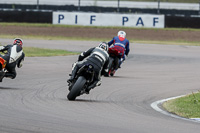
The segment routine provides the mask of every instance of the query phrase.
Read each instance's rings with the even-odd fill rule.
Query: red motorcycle
[[[0,59],[0,82],[2,82],[2,79],[4,78],[5,72],[8,70],[5,69],[6,63],[6,62],[1,56]]]
[[[119,59],[122,57],[123,53],[123,52],[119,50],[119,49],[115,47],[111,47],[111,49],[110,47],[108,51],[109,57],[108,72],[104,74],[105,77],[114,76],[116,68],[117,69],[118,69],[119,63]]]

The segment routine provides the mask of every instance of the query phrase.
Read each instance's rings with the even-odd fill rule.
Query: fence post
[[[39,9],[39,0],[37,0],[37,7],[36,7],[38,11]]]
[[[117,12],[121,11],[119,9],[119,4],[120,0],[118,0],[117,8]]]
[[[78,0],[78,11],[80,11],[80,0]]]
[[[117,11],[119,14],[120,10],[120,6],[119,8],[120,4],[120,0],[118,0],[118,6]]]
[[[199,1],[199,16],[200,14],[200,0]]]
[[[160,0],[158,0],[158,6],[157,13],[160,14]]]

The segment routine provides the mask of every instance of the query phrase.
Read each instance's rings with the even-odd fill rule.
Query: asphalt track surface
[[[68,101],[66,97],[68,92],[67,87],[67,81],[68,75],[71,71],[71,64],[77,60],[77,56],[41,57],[26,57],[24,65],[21,69],[17,69],[18,74],[16,80],[4,79],[0,86],[0,133],[95,133],[153,133],[157,132],[162,133],[198,133],[200,129],[199,123],[188,121],[167,116],[160,113],[151,108],[150,104],[158,100],[186,94],[200,90],[200,47],[194,46],[179,46],[165,45],[143,44],[136,44],[132,43],[130,55],[114,77],[102,77],[102,85],[91,91],[89,95],[83,95],[78,97],[76,101]],[[100,42],[74,41],[58,41],[52,40],[48,41],[40,40],[35,41],[31,40],[24,40],[25,46],[31,46],[47,48],[55,48],[76,51],[83,51],[99,43]],[[4,39],[0,39],[0,43],[5,44],[13,40]]]

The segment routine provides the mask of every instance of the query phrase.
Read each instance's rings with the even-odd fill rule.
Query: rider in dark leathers
[[[108,71],[108,70],[109,56],[107,52],[108,50],[108,44],[105,42],[101,42],[98,47],[91,48],[88,50],[80,54],[78,58],[78,62],[74,64],[74,65],[72,69],[72,73],[70,79],[69,77],[68,83],[71,84],[76,74],[77,70],[81,67],[86,64],[92,64],[94,66],[95,74],[94,80],[92,84],[88,87],[88,94],[90,90],[91,89],[95,87],[100,85],[101,84],[100,79],[101,81],[101,75]]]
[[[1,57],[6,61],[6,65],[5,67],[7,71],[4,76],[5,77],[13,79],[15,78],[17,74],[15,69],[16,65],[19,69],[20,68],[22,67],[22,62],[24,59],[25,55],[22,48],[23,43],[22,39],[18,38],[14,39],[13,45],[9,45],[3,46],[0,47],[0,52],[4,52],[6,51],[5,55],[0,55],[0,57]],[[1,82],[3,80],[1,79],[0,79]]]

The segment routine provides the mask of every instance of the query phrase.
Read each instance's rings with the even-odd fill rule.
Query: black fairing
[[[84,88],[81,89],[84,90],[85,88],[85,91],[92,82],[93,82],[95,73],[93,65],[89,64],[86,65],[83,65],[77,72],[73,81],[72,85],[70,87],[69,85],[69,90],[71,90],[71,89],[76,81],[77,81],[78,77],[82,76],[86,78],[86,80],[87,80],[85,85]]]
[[[94,72],[95,74],[93,65],[89,64],[85,65],[83,65],[78,71],[75,77],[76,79],[80,76],[84,76],[89,84],[90,83],[92,82],[94,78]]]

